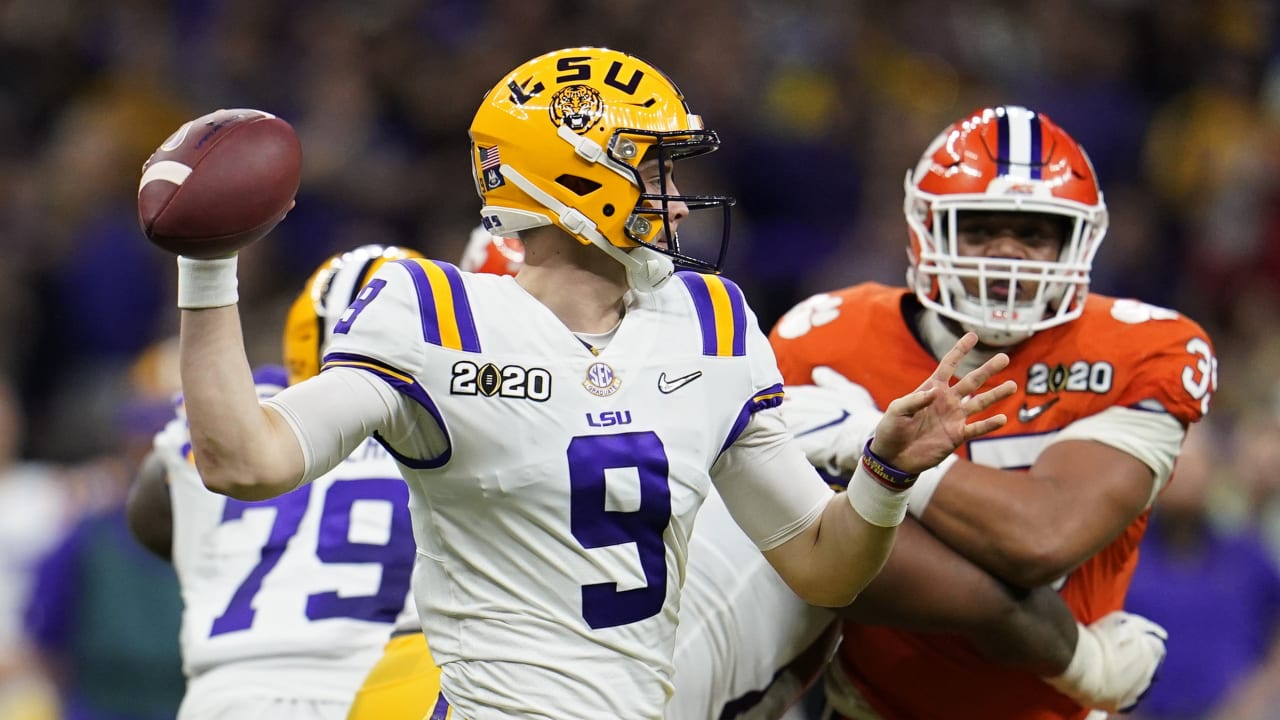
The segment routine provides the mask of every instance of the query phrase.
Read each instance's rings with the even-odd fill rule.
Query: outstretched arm
[[[949,381],[967,353],[976,345],[976,336],[969,334],[960,339],[916,391],[892,402],[877,425],[876,432],[850,484],[850,491],[831,499],[813,523],[783,543],[766,551],[766,557],[799,596],[814,604],[837,607],[847,605],[880,570],[892,547],[896,528],[905,514],[907,492],[916,474],[948,457],[960,444],[1001,427],[1006,419],[1002,414],[971,422],[969,418],[1014,393],[1015,385],[1010,381],[980,394],[975,392],[1009,363],[1006,355],[998,354],[951,386]],[[725,496],[733,510],[732,498]]]
[[[260,404],[245,351],[237,305],[182,310],[180,335],[180,364],[183,393],[197,469],[206,486],[212,490],[244,500],[258,500],[277,496],[294,488],[302,481],[304,466],[303,454],[296,435],[278,412]]]

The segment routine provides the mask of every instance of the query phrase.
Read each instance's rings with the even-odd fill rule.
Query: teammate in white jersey
[[[914,475],[954,451],[958,444],[1002,426],[1002,414],[969,423],[969,417],[1012,393],[1012,383],[974,393],[1008,359],[1000,354],[953,385],[946,383],[976,339],[963,337],[918,390],[891,403],[847,492],[835,496],[794,445],[777,411],[782,383],[766,339],[736,285],[714,274],[674,273],[673,261],[710,273],[719,269],[725,243],[711,261],[683,252],[675,231],[692,210],[721,208],[727,220],[729,197],[678,195],[672,163],[719,146],[665,74],[633,56],[598,48],[576,48],[542,55],[514,70],[487,94],[471,126],[476,184],[489,230],[521,232],[527,263],[516,278],[462,273],[447,263],[408,259],[383,266],[338,323],[323,372],[260,404],[254,392],[235,305],[235,258],[178,261],[183,388],[197,464],[207,487],[243,499],[272,498],[324,474],[372,433],[398,460],[409,488],[421,577],[414,590],[424,630],[442,672],[443,697],[461,718],[660,718],[671,692],[674,638],[691,524],[713,481],[735,520],[795,592],[812,604],[843,607],[878,572],[892,545]]]
[[[129,498],[129,526],[146,547],[173,561],[183,591],[184,611],[180,641],[188,687],[178,715],[181,720],[224,718],[345,718],[358,687],[379,656],[398,614],[416,618],[409,592],[414,550],[406,489],[394,460],[379,443],[369,438],[336,467],[310,484],[265,502],[242,502],[206,490],[191,461],[189,433],[182,411],[156,438],[154,449],[140,471]],[[345,307],[362,284],[385,262],[421,255],[404,249],[366,246],[330,259],[317,270],[291,310],[284,338],[289,383],[318,373],[325,317],[331,314],[330,328],[341,310],[326,312],[325,304]],[[286,369],[269,365],[255,372],[259,397],[270,397],[286,385]]]

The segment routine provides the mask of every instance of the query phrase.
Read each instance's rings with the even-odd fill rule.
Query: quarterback
[[[1091,263],[1107,228],[1107,210],[1085,150],[1046,116],[1023,107],[1007,106],[979,110],[942,131],[906,179],[905,213],[910,234],[908,288],[863,284],[809,298],[781,319],[770,337],[786,382],[822,388],[794,394],[795,431],[814,464],[845,475],[856,463],[879,408],[906,389],[960,336],[975,332],[981,342],[962,368],[1003,351],[1011,361],[987,382],[1016,382],[1019,390],[994,406],[1011,419],[1004,427],[960,444],[955,454],[921,476],[909,509],[937,539],[1014,588],[1053,587],[1082,624],[1113,621],[1122,607],[1152,502],[1168,479],[1188,426],[1206,414],[1216,383],[1216,362],[1210,340],[1197,324],[1173,310],[1089,293]],[[828,679],[828,698],[844,717],[1077,720],[1089,714],[1062,685],[986,661],[972,644],[955,635],[923,634],[949,612],[946,585],[901,572],[909,561],[920,562],[917,543],[899,543],[883,572],[858,599]],[[825,392],[829,424],[815,421]],[[908,609],[899,600],[906,595],[916,599]]]
[[[463,273],[449,263],[409,258],[382,266],[339,320],[321,372],[260,403],[254,391],[236,308],[235,258],[178,260],[182,384],[196,463],[206,487],[245,500],[278,496],[325,474],[371,435],[394,457],[407,484],[417,550],[415,598],[431,653],[441,668],[442,696],[458,718],[660,718],[672,690],[672,656],[689,540],[697,510],[714,482],[734,519],[798,595],[816,605],[843,606],[863,588],[887,558],[915,475],[1006,422],[1000,414],[969,420],[1013,392],[1012,382],[978,392],[1008,359],[999,353],[953,384],[947,384],[977,339],[969,333],[887,408],[846,493],[833,494],[791,439],[780,415],[781,379],[767,340],[737,286],[716,274],[724,253],[703,258],[683,253],[676,229],[692,211],[719,211],[727,219],[730,197],[678,194],[672,164],[714,150],[719,143],[664,73],[636,57],[601,48],[574,48],[541,55],[515,69],[486,94],[471,126],[473,177],[487,230],[521,233],[526,264],[515,277]],[[675,263],[705,271],[674,273]]]

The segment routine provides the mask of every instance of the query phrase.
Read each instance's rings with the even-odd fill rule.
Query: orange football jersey
[[[1039,332],[1011,350],[1009,367],[989,380],[983,391],[1012,378],[1019,384],[1017,392],[988,411],[1007,414],[1007,426],[958,449],[961,455],[981,464],[1008,469],[1026,469],[1062,427],[1115,406],[1167,411],[1187,425],[1205,414],[1217,378],[1211,343],[1199,325],[1173,311],[1135,301],[1090,295],[1080,319]],[[838,661],[875,708],[889,720],[953,719],[1058,720],[1082,718],[1089,713],[1033,675],[992,665],[981,659],[966,641],[950,635],[910,633],[877,626],[847,625]],[[866,388],[880,407],[909,392],[933,371],[938,363],[907,323],[923,310],[910,291],[871,283],[809,298],[782,318],[770,336],[786,384],[810,384],[813,367],[826,365]],[[1138,558],[1137,548],[1149,518],[1145,512],[1118,537],[1066,578],[1060,593],[1079,621],[1089,623],[1121,607]]]

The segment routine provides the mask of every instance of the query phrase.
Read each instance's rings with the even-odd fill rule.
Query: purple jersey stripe
[[[442,345],[440,329],[435,300],[430,282],[424,269],[416,262],[410,259],[395,261],[408,270],[413,281],[419,305],[422,327],[423,340],[434,345]]]
[[[718,352],[715,313],[705,279],[700,274],[691,272],[680,272],[675,275],[684,283],[692,298],[701,329],[703,341],[703,355],[716,356]]]
[[[456,266],[445,262],[433,261],[446,275],[452,292],[455,316],[462,349],[467,352],[479,353],[481,348],[472,311],[461,273]]]
[[[703,355],[714,356],[718,353],[715,314],[709,292],[706,286],[706,281],[700,274],[689,272],[681,272],[676,274],[683,282],[691,295],[699,322],[703,339]]]
[[[726,440],[718,452],[722,453],[735,442],[745,429],[752,415],[762,410],[778,406],[782,401],[784,394],[782,384],[777,384],[758,392],[744,404],[735,421]]]
[[[480,352],[481,348],[474,319],[460,271],[449,263],[430,261],[445,278],[448,287],[438,285],[439,275],[434,286],[425,267],[418,261],[410,259],[396,261],[408,269],[412,278],[419,303],[424,341],[438,346],[476,353]],[[452,334],[454,327],[457,332],[457,343],[455,346]],[[449,328],[449,342],[446,341],[445,327]],[[449,315],[441,317],[442,305]]]
[[[733,356],[744,356],[746,352],[746,305],[744,296],[740,288],[733,282],[725,278],[720,278],[726,289],[731,303],[733,332],[732,351]]]
[[[349,353],[328,353],[323,359],[322,370],[338,367],[348,367],[368,372],[384,380],[393,388],[418,403],[436,420],[446,439],[447,447],[443,453],[437,457],[424,459],[407,456],[400,453],[375,432],[374,437],[396,460],[413,469],[432,469],[442,467],[451,459],[452,445],[447,425],[442,415],[423,387],[409,374],[368,356]]]
[[[446,720],[449,716],[450,705],[443,693],[439,693],[436,702],[428,720]]]

